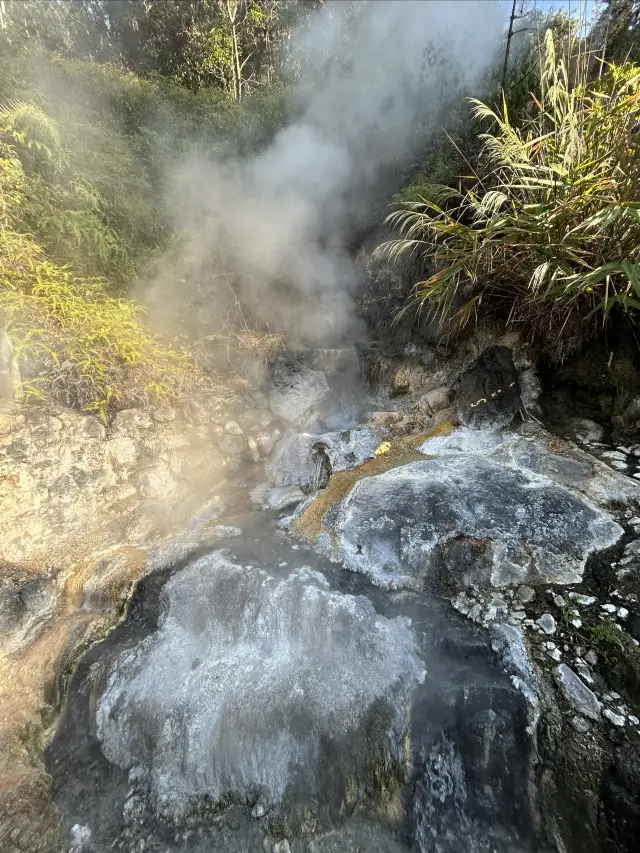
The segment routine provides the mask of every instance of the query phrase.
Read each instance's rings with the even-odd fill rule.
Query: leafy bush
[[[482,135],[484,172],[476,174],[473,187],[463,192],[441,185],[424,186],[421,201],[405,202],[387,218],[402,236],[379,247],[378,252],[393,259],[412,251],[432,261],[436,271],[416,286],[416,299],[447,315],[454,313],[458,328],[485,311],[499,311],[508,323],[525,323],[547,339],[552,356],[560,357],[591,328],[608,318],[614,306],[624,311],[640,308],[640,68],[631,64],[610,67],[602,78],[587,84],[583,79],[570,85],[565,58],[557,58],[552,34],[546,34],[540,99],[535,98],[533,115],[518,127],[511,124],[506,101],[499,113],[477,100],[472,101],[474,116],[492,122],[494,131]]]
[[[0,143],[0,323],[9,333],[24,377],[27,396],[40,398],[48,394],[67,403],[98,414],[106,421],[110,410],[166,398],[201,381],[198,372],[185,353],[162,344],[143,324],[143,308],[134,302],[109,296],[101,278],[73,275],[69,269],[48,259],[42,247],[28,234],[21,231],[25,207],[29,202],[30,182],[17,155],[16,147],[7,143],[6,139]],[[14,143],[23,145],[36,156],[52,159],[53,153],[42,140],[31,143],[27,133],[15,129],[12,138]],[[14,115],[29,115],[40,121],[39,113],[14,105]]]

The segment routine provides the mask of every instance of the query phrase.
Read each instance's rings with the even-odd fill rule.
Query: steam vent
[[[637,0],[551,6],[519,0],[113,0],[0,2],[0,853],[639,853],[640,828],[640,6]]]

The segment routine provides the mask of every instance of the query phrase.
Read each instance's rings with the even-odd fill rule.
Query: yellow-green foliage
[[[631,64],[610,67],[600,79],[585,83],[587,63],[584,59],[585,74],[570,82],[565,59],[556,58],[552,33],[546,33],[546,57],[542,68],[541,99],[535,101],[534,115],[518,127],[511,124],[506,102],[499,114],[478,101],[473,101],[475,115],[492,123],[494,131],[483,135],[485,172],[477,177],[473,188],[463,193],[444,186],[424,187],[422,200],[404,204],[388,218],[402,236],[378,249],[394,259],[406,251],[416,251],[430,259],[436,271],[417,285],[417,298],[448,314],[455,308],[460,325],[487,309],[501,311],[508,322],[524,322],[551,339],[559,356],[567,346],[562,334],[607,318],[615,305],[624,311],[640,307],[640,68]]]
[[[97,412],[105,421],[110,410],[160,399],[166,399],[198,382],[198,373],[186,354],[164,345],[144,326],[142,307],[132,301],[113,297],[106,292],[103,280],[96,277],[74,275],[68,267],[52,262],[31,235],[20,230],[27,193],[28,181],[14,145],[7,144],[0,141],[0,325],[7,329],[24,376],[27,395],[38,397],[49,395],[90,412]],[[28,150],[44,151],[44,147],[30,146],[26,132],[22,141]]]

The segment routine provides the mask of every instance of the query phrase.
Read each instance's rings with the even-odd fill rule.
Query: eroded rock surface
[[[360,800],[375,779],[404,774],[410,691],[425,677],[406,618],[388,619],[377,615],[369,599],[334,592],[322,575],[303,567],[279,579],[258,568],[242,566],[215,552],[172,577],[163,591],[166,609],[159,631],[116,660],[97,711],[98,731],[106,757],[124,768],[140,766],[150,771],[151,796],[159,813],[173,818],[226,798],[251,804],[260,799],[268,808],[283,811],[294,825],[308,803],[316,804],[320,820],[337,820],[346,797]]]
[[[546,583],[568,584],[581,581],[588,555],[616,544],[624,531],[606,507],[615,499],[639,500],[638,486],[566,444],[562,445],[539,430],[534,436],[460,430],[456,433],[424,442],[420,450],[431,458],[398,467],[356,483],[345,498],[325,513],[318,542],[320,549],[353,571],[364,573],[379,585],[427,585],[438,588],[491,587]]]

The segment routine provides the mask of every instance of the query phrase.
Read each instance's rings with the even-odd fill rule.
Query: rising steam
[[[211,332],[220,331],[227,319],[221,315],[231,290],[244,310],[270,327],[298,341],[314,345],[331,343],[357,331],[353,297],[359,280],[347,248],[355,232],[366,225],[368,208],[389,176],[406,167],[425,131],[441,122],[440,110],[447,99],[480,75],[494,55],[503,27],[503,13],[496,2],[396,0],[358,3],[328,2],[296,40],[296,55],[302,70],[297,92],[299,118],[279,132],[269,147],[250,160],[216,161],[199,158],[182,163],[168,179],[174,226],[188,235],[178,268],[163,263],[143,295],[144,301],[161,306],[166,317],[186,295],[175,281],[197,277],[213,257],[228,275],[213,279],[201,294],[200,331],[205,318]]]

